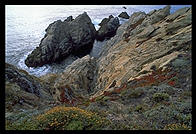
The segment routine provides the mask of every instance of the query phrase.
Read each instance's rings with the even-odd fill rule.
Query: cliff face
[[[116,35],[106,42],[103,48],[101,55],[98,59],[91,57],[88,55],[75,61],[65,69],[64,73],[58,74],[51,74],[41,77],[40,80],[48,86],[50,92],[57,104],[62,104],[68,106],[75,106],[98,114],[105,117],[111,122],[101,129],[187,129],[191,129],[192,125],[192,77],[192,59],[191,55],[192,45],[192,8],[183,8],[170,15],[170,5],[164,8],[159,10],[154,10],[147,14],[143,12],[138,12],[134,13],[130,16],[128,21],[121,25],[116,32]]]
[[[150,15],[142,13],[136,13],[132,15],[128,22],[119,28],[119,31],[121,28],[125,29],[124,32],[117,32],[117,35],[107,42],[107,47],[100,58],[98,60],[98,67],[97,82],[96,86],[97,90],[107,89],[115,80],[117,88],[124,83],[126,83],[130,81],[136,77],[140,77],[144,75],[147,75],[153,71],[153,66],[156,70],[161,69],[166,69],[170,62],[175,60],[186,55],[190,56],[192,40],[192,33],[191,9],[187,8],[182,9],[171,15],[168,15],[169,11],[169,7],[165,7],[165,8],[157,11]],[[113,40],[117,40],[122,35],[124,36],[116,43],[112,44],[111,41]]]
[[[169,6],[164,8],[149,14],[145,14],[141,12],[134,13],[126,23],[119,27],[117,31],[117,35],[107,42],[101,56],[97,61],[97,78],[95,90],[97,92],[90,98],[92,102],[87,108],[88,109],[98,111],[110,111],[111,115],[107,116],[117,124],[118,126],[119,122],[125,125],[131,123],[132,127],[139,124],[143,127],[140,129],[154,129],[158,128],[163,129],[166,124],[176,124],[177,122],[183,124],[190,124],[190,120],[175,118],[176,114],[181,114],[180,116],[190,117],[191,105],[192,77],[191,79],[192,67],[191,60],[192,36],[192,13],[191,8],[184,8],[177,11],[173,14],[169,15]],[[187,111],[184,109],[189,109],[187,113],[182,111]],[[155,124],[150,126],[150,122]],[[135,130],[139,128],[131,128]]]

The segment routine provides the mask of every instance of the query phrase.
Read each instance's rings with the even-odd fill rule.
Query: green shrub
[[[143,106],[142,105],[138,105],[137,107],[136,105],[135,111],[139,112],[143,111]]]
[[[154,93],[152,97],[155,102],[168,101],[170,96],[166,93]]]
[[[72,121],[68,124],[67,129],[68,130],[83,130],[83,126],[84,128],[83,123],[82,121]]]
[[[164,127],[164,130],[191,130],[191,128],[184,124],[176,123],[178,124],[169,124]]]
[[[140,104],[135,107],[135,111],[139,112],[143,112],[147,110],[148,108],[149,107],[145,104]]]
[[[18,130],[85,130],[83,129],[90,130],[95,130],[102,129],[108,125],[109,123],[110,122],[106,119],[102,117],[101,117],[95,113],[86,111],[76,107],[70,107],[58,106],[51,109],[44,113],[34,117],[20,121],[21,122],[15,122],[11,124],[12,123],[7,122],[7,129]]]

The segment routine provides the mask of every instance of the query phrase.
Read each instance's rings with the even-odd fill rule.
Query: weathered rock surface
[[[108,39],[112,37],[116,34],[116,31],[119,26],[119,19],[117,17],[113,18],[113,16],[109,16],[109,18],[104,18],[106,19],[101,21],[103,22],[100,23],[101,26],[97,32],[96,39],[102,41],[107,38]]]
[[[63,97],[67,98],[70,100],[74,99],[74,97],[79,96],[83,98],[89,98],[90,95],[93,91],[94,87],[93,82],[94,84],[94,76],[96,72],[96,62],[94,58],[88,55],[84,57],[75,61],[70,65],[66,68],[66,69],[55,82],[54,87],[56,90],[56,95],[55,93],[56,99],[57,100],[61,102]],[[63,93],[65,92],[64,96],[62,97],[62,93]],[[68,92],[69,90],[69,94]]]
[[[191,31],[191,9],[184,10],[184,14],[182,14],[175,19],[169,24],[167,20],[179,12],[183,12],[180,10],[169,16],[169,5],[164,8],[156,11],[152,14],[154,17],[147,16],[143,13],[136,13],[140,15],[132,15],[126,24],[120,26],[118,30],[125,29],[123,34],[124,38],[123,40],[118,33],[110,40],[106,44],[106,48],[103,49],[102,56],[98,59],[97,63],[98,67],[98,72],[96,88],[95,90],[99,91],[106,89],[112,84],[115,79],[116,82],[116,87],[120,87],[122,84],[127,82],[142,74],[141,72],[149,72],[153,71],[150,68],[154,65],[157,69],[165,67],[180,55],[186,55],[186,49],[190,50],[192,38]],[[170,27],[173,22],[176,26]],[[172,29],[172,33],[168,32],[171,27]],[[114,40],[118,40],[114,42]]]
[[[182,126],[180,122],[182,121],[186,124],[182,129],[190,129],[192,125],[191,124],[191,97],[192,86],[191,81],[191,69],[192,71],[191,57],[192,35],[191,36],[192,27],[191,8],[183,8],[170,15],[169,14],[169,6],[162,9],[153,11],[146,15],[145,13],[140,12],[132,14],[127,22],[119,27],[116,35],[107,42],[103,49],[101,56],[97,61],[98,70],[96,86],[94,90],[98,91],[89,99],[93,102],[86,108],[93,111],[106,112],[109,118],[117,127],[119,123],[124,124],[122,128],[133,129],[167,129],[172,128],[170,124],[177,124],[175,130]],[[111,102],[115,102],[119,104],[118,108],[111,108]],[[126,124],[131,124],[139,127],[131,127]],[[190,117],[189,119],[182,118],[184,117]],[[150,125],[152,121],[155,125]],[[179,118],[175,118],[177,114]]]
[[[108,52],[110,47],[117,43],[121,41],[122,39],[123,38],[127,36],[130,36],[130,30],[138,25],[140,25],[138,24],[142,22],[141,21],[145,18],[146,14],[143,12],[136,12],[131,15],[129,20],[124,23],[119,27],[118,28],[116,32],[116,35],[109,40],[107,42],[103,47],[101,54],[101,57],[104,57],[107,53]]]
[[[95,28],[86,12],[84,12],[84,13],[80,15],[73,20],[72,17],[69,17],[63,22],[60,20],[54,22],[54,23],[50,24],[46,30],[46,34],[44,38],[41,41],[40,45],[29,55],[25,61],[25,64],[29,67],[35,67],[54,62],[59,61],[66,58],[68,55],[73,54],[79,56],[83,56],[90,52],[92,48],[95,37],[96,32]]]
[[[129,14],[128,16],[127,12],[123,12],[117,16],[125,19],[129,19]]]
[[[52,101],[53,99],[50,93],[50,87],[46,84],[37,78],[28,74],[26,71],[18,69],[12,65],[6,63],[5,70],[5,78],[6,82],[5,86],[6,106],[6,110],[10,111],[15,110],[27,109],[37,107],[39,107],[43,105],[48,101]]]
[[[151,16],[147,16],[144,21],[143,24],[150,23],[151,24],[158,23],[156,22],[160,21],[170,14],[170,10],[171,6],[167,5],[169,6],[167,6],[162,9],[160,9],[154,12],[151,12],[149,15]]]

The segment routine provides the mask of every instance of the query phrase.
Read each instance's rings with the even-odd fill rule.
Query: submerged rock
[[[72,17],[69,17],[63,22],[60,20],[54,22],[54,23],[50,24],[46,30],[46,32],[47,32],[45,36],[41,41],[40,45],[29,55],[25,61],[25,64],[29,67],[35,67],[54,62],[64,60],[68,55],[73,54],[79,56],[83,56],[90,52],[92,48],[95,37],[96,32],[95,28],[86,12],[84,12],[84,13],[80,15],[73,20],[72,21]]]

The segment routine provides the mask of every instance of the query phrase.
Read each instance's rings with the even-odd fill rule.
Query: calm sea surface
[[[64,5],[60,6],[56,5],[29,6],[21,5],[14,6],[8,5],[10,6],[6,6],[5,23],[6,21],[5,32],[6,41],[5,54],[5,62],[12,64],[20,68],[25,70],[31,74],[39,76],[49,73],[55,73],[63,71],[67,65],[71,64],[74,61],[64,61],[60,64],[44,65],[46,66],[35,68],[28,68],[24,63],[25,58],[33,51],[33,49],[37,47],[45,34],[45,30],[49,24],[59,19],[63,21],[65,19],[72,14],[73,18],[74,18],[85,11],[88,14],[97,30],[99,28],[98,24],[100,23],[102,19],[111,15],[117,17],[121,12],[126,11],[130,16],[134,12],[139,11],[143,11],[147,13],[154,9],[159,9],[164,7],[166,5],[152,5],[154,6],[148,5],[143,6],[141,5]],[[91,56],[98,57],[102,46],[104,42],[95,41],[94,46],[90,54]],[[190,7],[190,5],[173,5],[171,9],[171,13],[175,12],[178,9],[184,7]],[[121,24],[127,20],[119,19]],[[124,9],[123,7],[124,6],[128,9]]]

